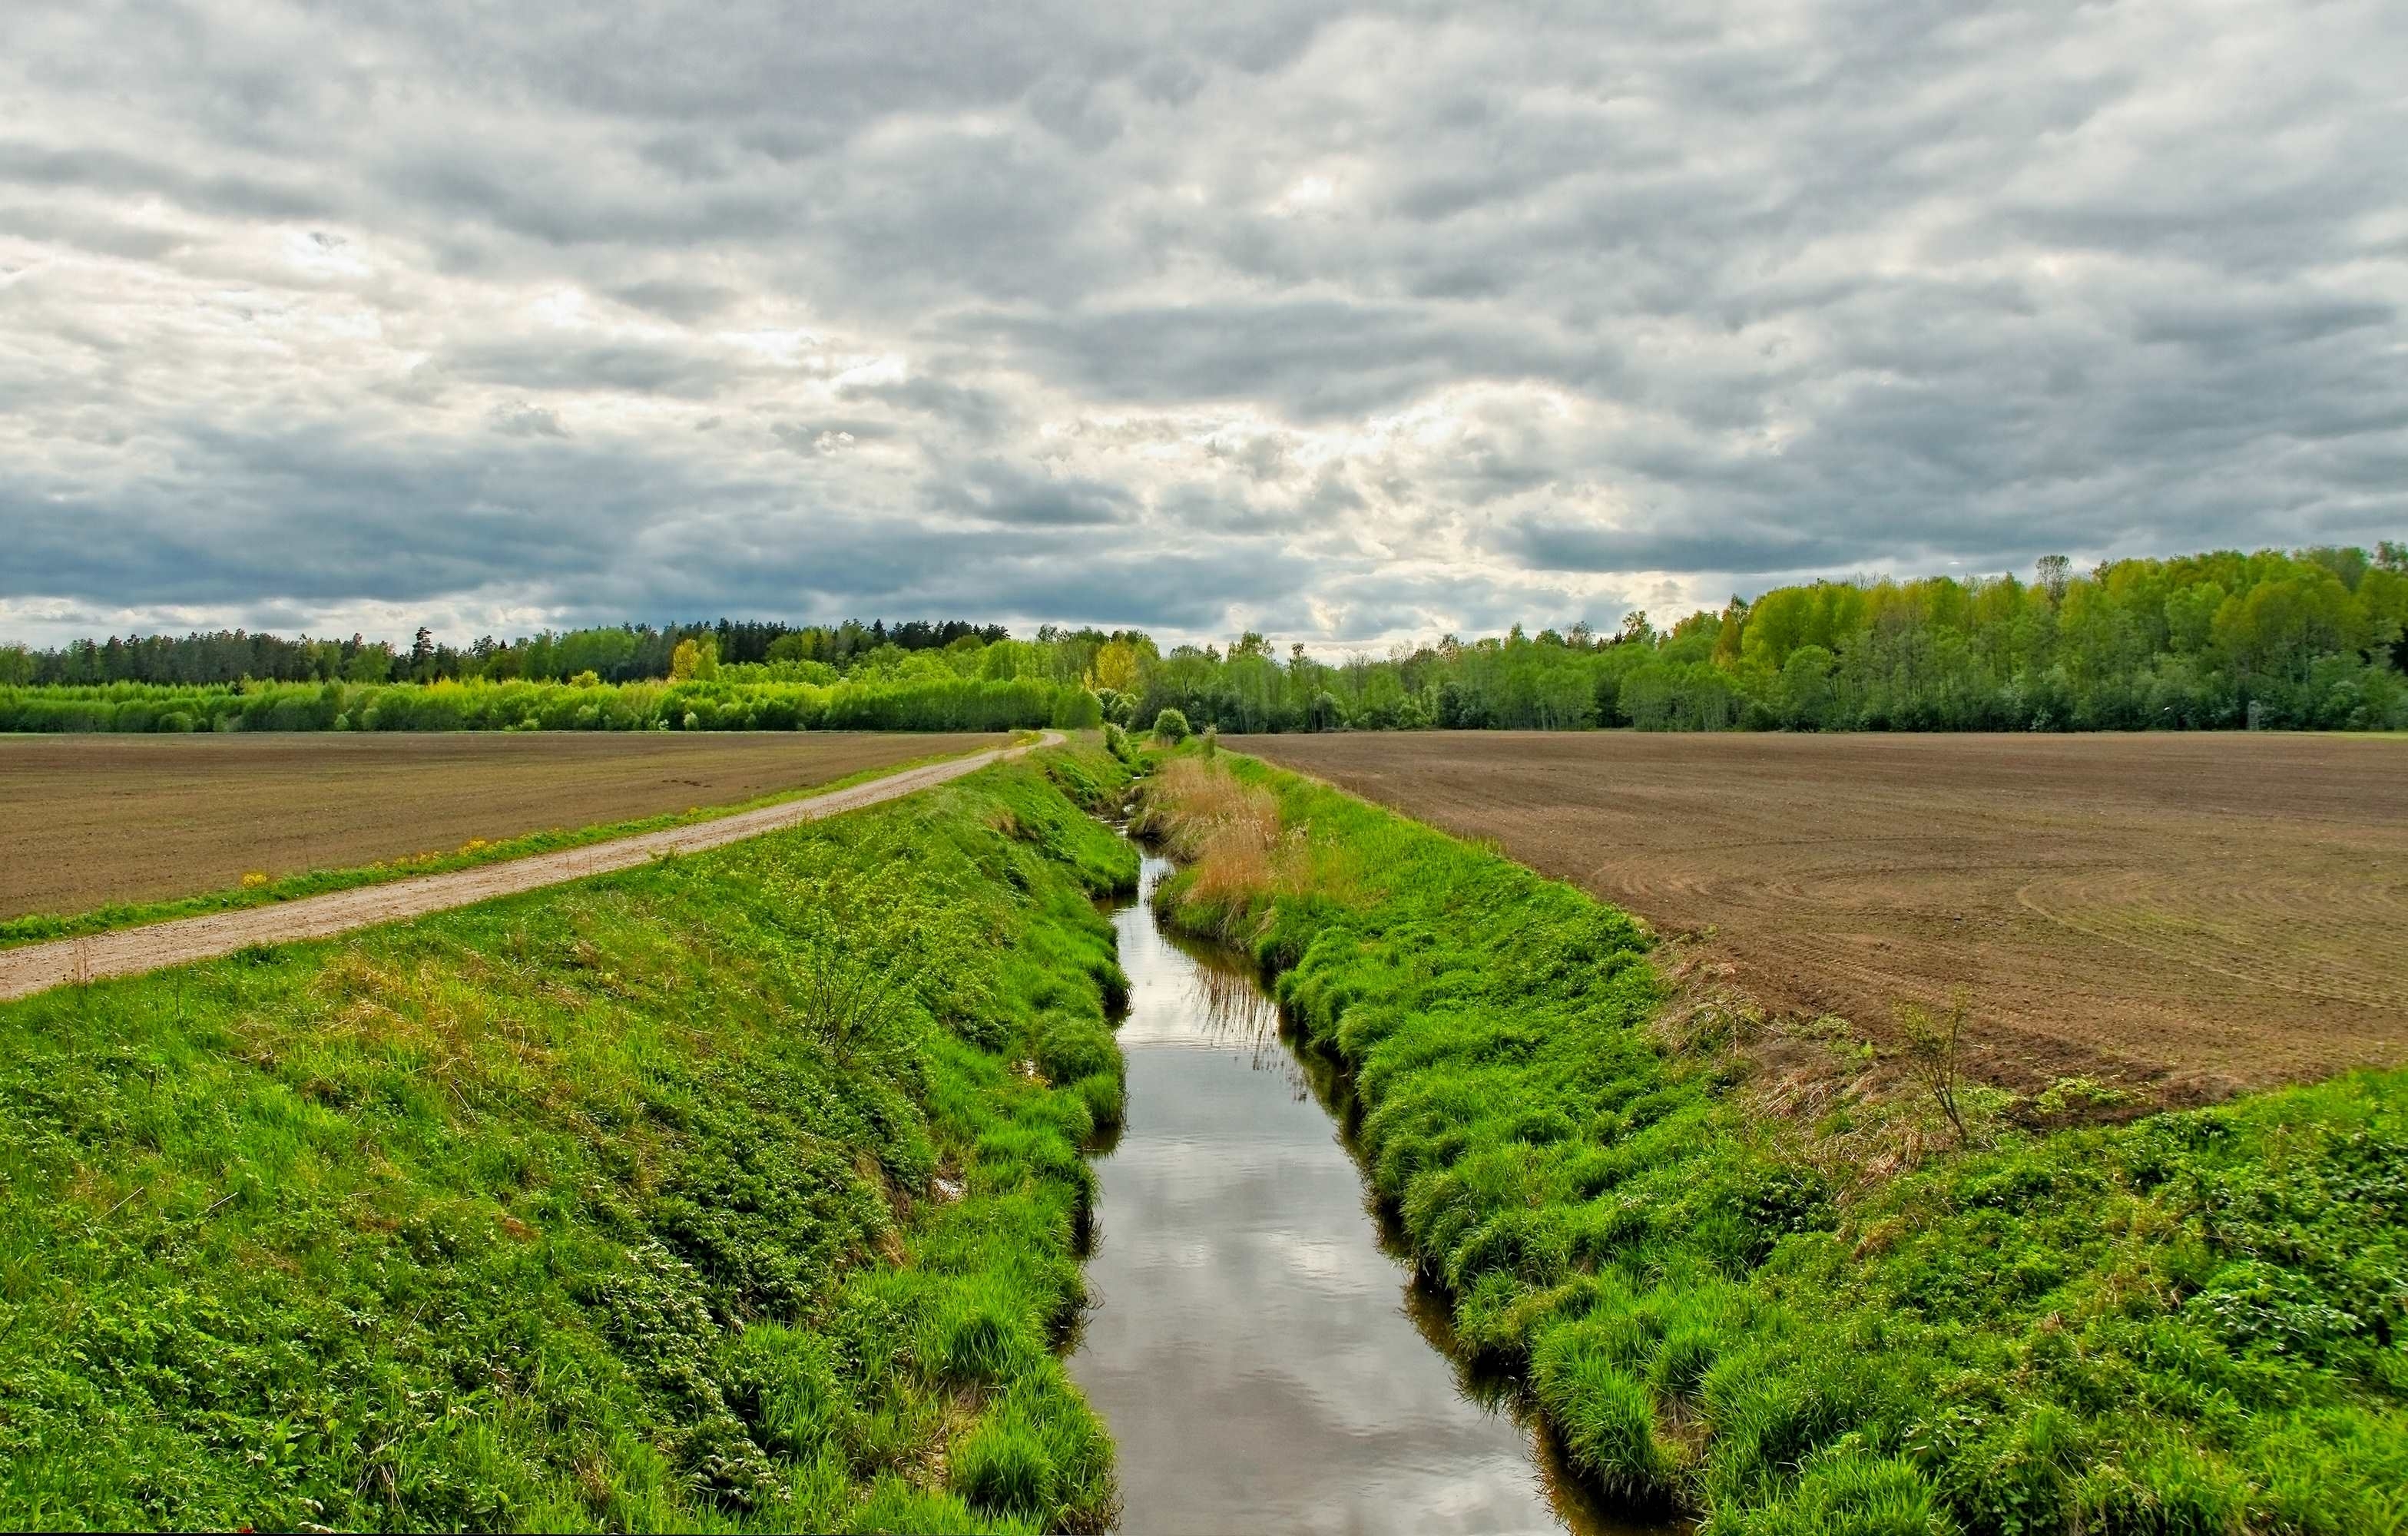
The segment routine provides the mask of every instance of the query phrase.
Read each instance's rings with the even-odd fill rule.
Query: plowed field
[[[2012,737],[1418,733],[1234,738],[1226,745],[1320,777],[1463,836],[1492,840],[1512,856],[1643,916],[1663,932],[1702,931],[1747,991],[1782,1012],[1841,1015],[1879,1035],[1899,1002],[1943,1003],[1960,983],[1970,991],[1984,1075],[2018,1086],[2072,1073],[2116,1076],[2172,1103],[2408,1058],[2408,740],[2258,734]]]
[[[474,838],[495,841],[554,828],[575,828],[755,799],[923,757],[997,745],[1000,736],[864,733],[661,734],[463,733],[417,735],[0,736],[0,916],[82,912],[106,903],[162,900],[233,886],[252,870],[274,877],[453,850]]]

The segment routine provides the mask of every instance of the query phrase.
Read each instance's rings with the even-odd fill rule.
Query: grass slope
[[[1135,857],[1048,778],[1094,793],[1114,773],[1107,759],[1060,754],[984,772],[905,801],[695,856],[328,942],[253,952],[188,970],[48,994],[0,1009],[0,1524],[10,1526],[974,1529],[1100,1526],[1112,1505],[1110,1443],[1051,1351],[1082,1300],[1076,1243],[1092,1191],[1079,1144],[1121,1096],[1106,1004],[1125,988],[1093,895],[1134,882]]]
[[[1738,1107],[1736,1055],[1667,1055],[1646,1027],[1663,995],[1641,933],[1624,914],[1485,851],[1251,759],[1174,759],[1150,787],[1147,820],[1193,862],[1159,889],[1162,907],[1186,931],[1250,947],[1302,1030],[1355,1071],[1370,1179],[1398,1214],[1421,1266],[1450,1287],[1467,1345],[1522,1370],[1577,1466],[1633,1503],[1701,1511],[1709,1532],[2399,1532],[2408,1515],[2408,1073],[2363,1074],[2200,1112],[2046,1137],[2010,1132],[1994,1149],[1930,1163],[1849,1207]]]

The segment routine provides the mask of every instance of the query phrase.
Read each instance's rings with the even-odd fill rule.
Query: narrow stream
[[[1284,1040],[1276,1008],[1241,964],[1164,935],[1144,899],[1171,866],[1148,856],[1139,900],[1114,913],[1122,962],[1132,982],[1130,1012],[1119,1034],[1129,1069],[1125,1130],[1096,1159],[1102,1191],[1088,1276],[1095,1299],[1068,1368],[1114,1434],[1125,1507],[1121,1529],[1132,1536],[1245,1529],[1354,1533],[1634,1530],[1593,1505],[1559,1466],[1551,1443],[1460,1371],[1449,1352],[1444,1301],[1417,1285],[1374,1212],[1343,1131],[1348,1106],[1341,1076]]]

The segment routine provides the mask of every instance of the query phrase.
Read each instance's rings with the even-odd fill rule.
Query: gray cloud
[[[408,630],[421,614],[480,628],[691,613],[934,612],[1150,625],[1203,640],[1249,625],[1327,647],[1706,602],[1778,579],[2408,534],[2407,16],[2381,0],[2332,0],[2308,27],[2272,0],[2198,14],[2046,0],[2002,12],[1887,0],[1580,7],[1240,0],[1160,6],[739,3],[685,11],[629,3],[508,15],[461,0],[95,6],[25,0],[1,61],[0,529],[0,632],[50,641],[84,627],[229,622]]]
[[[522,437],[565,437],[568,435],[554,411],[548,408],[523,402],[495,407],[488,415],[494,429],[505,435]]]
[[[924,494],[931,504],[980,521],[1007,524],[1052,527],[1099,527],[1127,521],[1133,500],[1122,488],[1102,481],[1046,476],[1006,463],[992,460],[947,467],[941,476],[929,481]]]

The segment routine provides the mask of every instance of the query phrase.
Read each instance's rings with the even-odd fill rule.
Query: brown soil
[[[834,790],[712,819],[547,854],[245,909],[0,951],[0,1001],[62,985],[138,973],[234,953],[247,946],[320,938],[641,865],[659,856],[697,852],[907,795],[968,774],[1029,749],[998,747]],[[1059,744],[1062,735],[1048,731],[1038,745]],[[946,738],[910,738],[925,743]],[[988,742],[995,738],[954,739]]]
[[[1634,912],[1669,935],[1698,930],[1744,989],[1779,1012],[1841,1015],[1876,1035],[1889,1030],[1897,1003],[1943,1004],[1960,984],[1969,992],[1984,1076],[2019,1087],[2071,1074],[2114,1077],[2177,1103],[2408,1057],[2408,739],[2315,736],[1843,736],[1426,733],[1230,739],[1226,745],[1320,777],[1466,837],[1493,840],[1508,854]]]
[[[0,806],[7,807],[0,861],[0,916],[82,912],[107,903],[160,900],[230,887],[253,871],[275,877],[456,849],[475,838],[496,841],[552,828],[572,828],[746,801],[917,758],[996,744],[996,736],[854,733],[749,734],[394,734],[389,735],[0,736]]]

